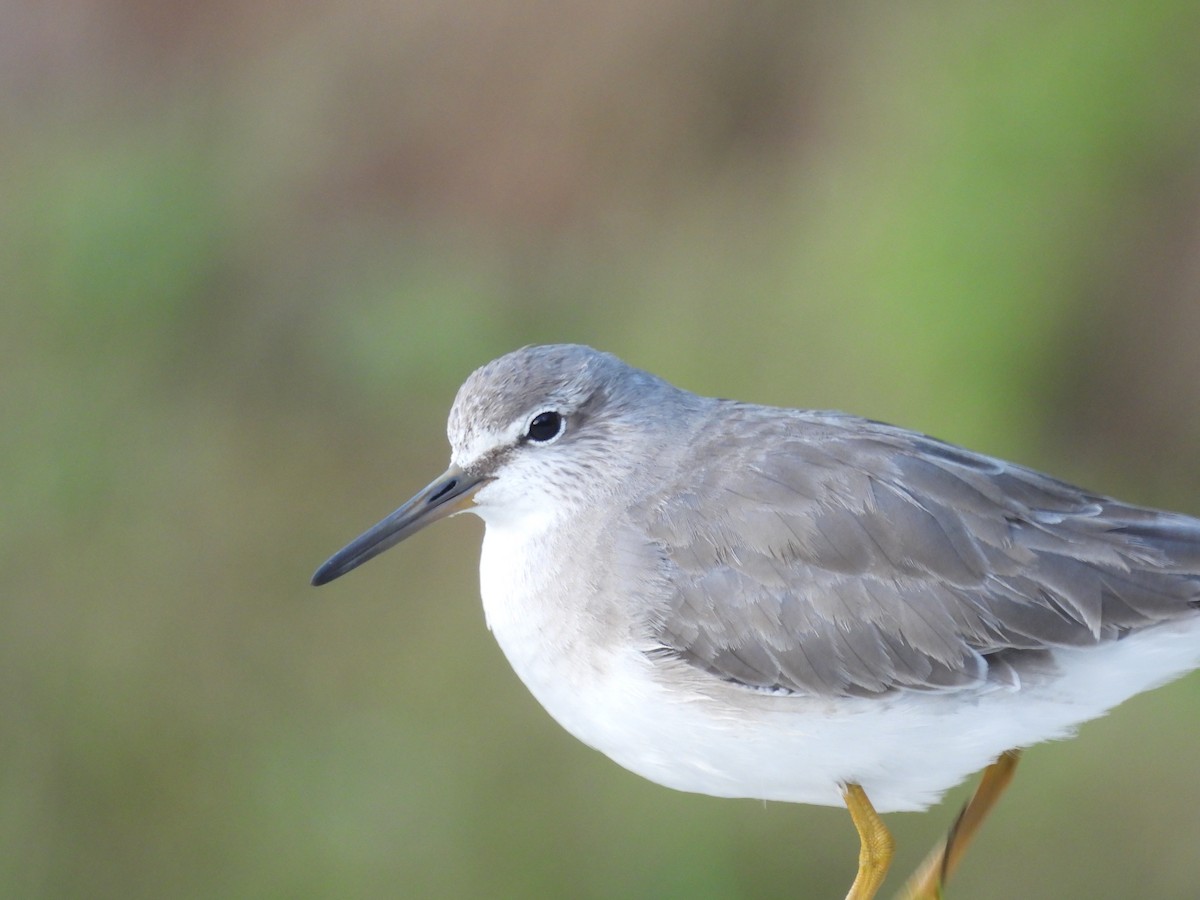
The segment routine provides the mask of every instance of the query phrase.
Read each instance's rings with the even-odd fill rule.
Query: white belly
[[[570,573],[549,571],[529,560],[562,557],[528,553],[539,535],[488,525],[481,560],[481,591],[488,623],[517,674],[548,712],[573,735],[637,774],[668,787],[718,796],[745,797],[840,806],[842,784],[861,783],[879,812],[922,809],[1004,751],[1063,736],[1132,695],[1176,677],[1200,663],[1200,619],[1159,626],[1095,648],[1056,652],[1061,675],[1016,689],[996,688],[947,692],[899,692],[876,698],[825,699],[754,691],[725,682],[687,664],[648,657],[611,621],[600,621],[570,587]]]

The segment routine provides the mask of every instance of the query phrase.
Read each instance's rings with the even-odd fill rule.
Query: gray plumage
[[[589,347],[525,347],[476,370],[461,387],[450,414],[451,464],[444,473],[318,568],[312,583],[326,584],[440,518],[469,510],[485,521],[479,584],[487,622],[513,669],[547,711],[572,734],[632,771],[668,787],[719,796],[848,806],[860,838],[859,868],[849,897],[874,897],[891,863],[891,838],[877,813],[925,808],[971,772],[987,766],[980,789],[914,881],[914,895],[934,897],[1011,776],[1020,748],[1064,735],[1130,697],[1200,667],[1200,520],[1118,502],[1035,472],[903,429],[839,413],[771,408],[697,396]]]
[[[710,410],[698,469],[642,499],[649,533],[671,565],[675,592],[658,634],[665,648],[716,675],[755,687],[837,696],[907,689],[950,689],[992,680],[1013,682],[1026,667],[1043,666],[1045,649],[1118,640],[1130,630],[1194,614],[1200,599],[1200,522],[1099,497],[1028,469],[984,457],[909,431],[836,413],[790,412],[717,402]],[[724,434],[738,434],[737,454],[725,452]],[[700,496],[711,498],[702,516],[695,509]]]
[[[559,464],[557,489],[567,495],[582,476],[614,505],[605,516],[612,530],[631,520],[642,523],[643,533],[619,537],[626,551],[657,562],[655,585],[645,585],[640,642],[653,655],[677,658],[729,682],[763,690],[832,697],[876,695],[899,690],[951,690],[995,682],[1017,686],[1024,675],[1054,666],[1046,650],[1116,641],[1131,631],[1195,614],[1200,601],[1200,520],[1121,503],[1035,472],[899,428],[835,412],[787,410],[694,396],[606,354],[580,346],[527,347],[475,372],[460,391],[449,425],[459,444],[470,446],[472,432],[493,433],[542,409],[559,410],[569,423],[560,441],[571,444],[570,465]],[[498,467],[505,460],[491,455],[475,467]],[[686,448],[689,464],[681,467],[678,448]]]

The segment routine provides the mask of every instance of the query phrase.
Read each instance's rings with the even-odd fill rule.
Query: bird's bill
[[[311,583],[316,586],[328,583],[373,558],[433,522],[467,509],[471,504],[474,493],[487,481],[486,476],[468,474],[456,466],[451,466],[448,470],[392,513],[332,556],[314,572]]]

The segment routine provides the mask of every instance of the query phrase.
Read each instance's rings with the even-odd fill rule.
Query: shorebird
[[[1045,475],[901,428],[837,412],[775,408],[697,396],[605,353],[574,344],[522,348],[476,370],[460,388],[449,416],[450,469],[316,570],[312,583],[324,585],[445,515],[470,511],[486,522],[479,576],[486,620],[521,681],[566,730],[630,770],[667,787],[711,795],[847,806],[860,838],[859,868],[848,898],[875,897],[892,859],[892,838],[878,813],[926,808],[973,771],[987,771],[946,839],[907,884],[909,897],[935,897],[1008,781],[1023,747],[1064,735],[1126,699],[1200,665],[1200,520],[1091,493]]]

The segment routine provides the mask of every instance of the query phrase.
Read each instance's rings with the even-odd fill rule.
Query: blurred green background
[[[441,525],[335,585],[315,592],[306,582],[316,564],[443,469],[445,411],[473,367],[527,342],[580,341],[603,347],[695,391],[779,404],[840,408],[907,425],[1140,502],[1200,513],[1200,7],[1196,3],[931,4],[387,2],[12,0],[0,6],[0,207],[3,596],[0,616],[0,897],[616,897],[765,898],[842,896],[853,873],[858,844],[845,811],[683,795],[637,779],[566,735],[527,696],[484,628],[475,575],[481,525],[466,517]],[[1195,765],[1200,682],[1195,676],[1132,701],[1070,742],[1037,747],[951,888],[957,897],[1195,897],[1200,791]],[[900,844],[893,890],[950,822],[969,785],[928,813],[889,816]]]

